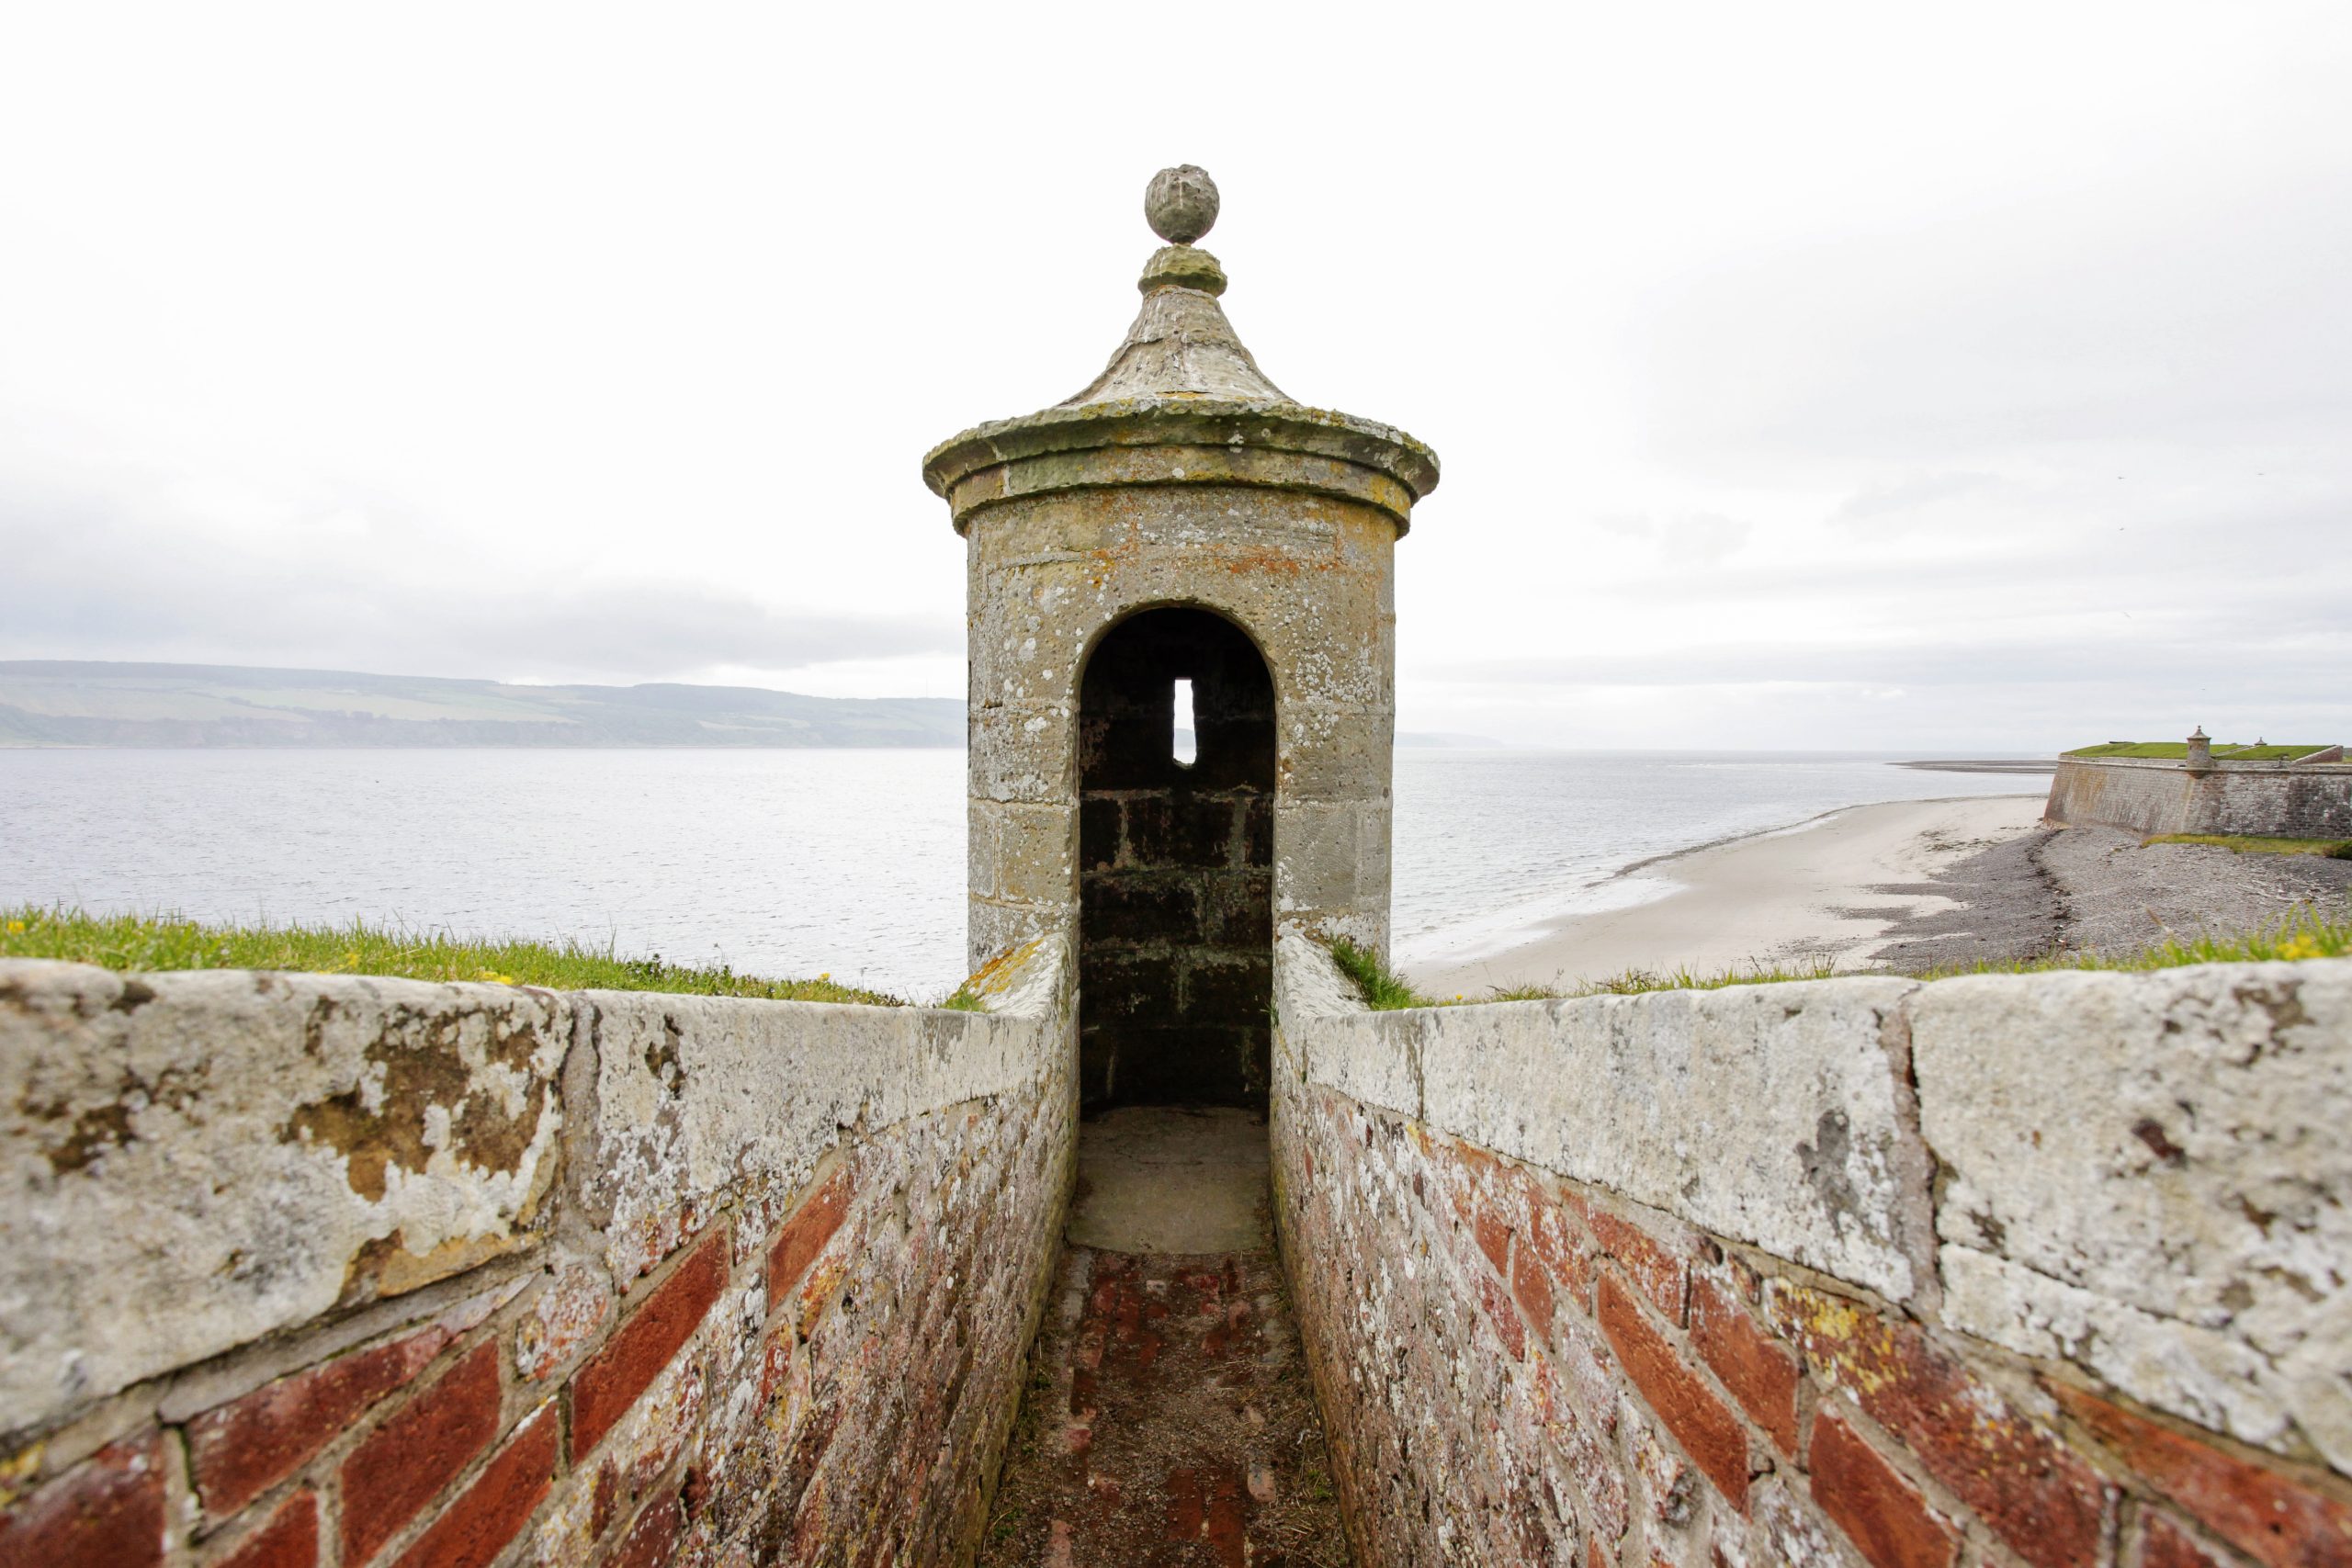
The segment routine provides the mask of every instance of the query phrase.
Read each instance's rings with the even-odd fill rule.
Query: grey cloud
[[[964,642],[961,624],[948,615],[864,615],[770,606],[745,593],[677,584],[471,575],[453,565],[443,581],[420,581],[380,539],[339,540],[320,551],[231,549],[130,516],[105,502],[0,493],[0,538],[6,538],[9,570],[0,592],[0,656],[296,664],[434,675],[636,681],[675,677],[725,664],[778,670],[841,660],[957,653]]]
[[[1592,520],[1600,530],[1619,536],[1656,539],[1661,562],[1677,566],[1713,566],[1745,545],[1755,531],[1752,524],[1702,512],[1655,520],[1646,513],[1616,513],[1599,516]]]
[[[1917,473],[1901,479],[1865,485],[1830,513],[1830,522],[1850,524],[1916,513],[1945,502],[1982,494],[2003,488],[2007,482],[1999,475],[1984,472]]]
[[[1891,687],[2030,686],[2124,681],[2144,689],[2182,691],[2216,683],[2256,685],[2285,701],[2347,705],[2342,671],[2352,660],[2352,626],[2324,627],[2304,621],[2256,637],[2219,640],[2209,635],[2107,638],[2061,637],[1999,642],[1952,640],[1903,646],[1804,643],[1752,643],[1682,649],[1653,654],[1463,661],[1430,668],[1423,679],[1435,683],[1506,687],[1653,687],[1792,683]]]

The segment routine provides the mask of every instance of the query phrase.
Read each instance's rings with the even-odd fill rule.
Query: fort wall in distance
[[[2061,758],[2052,784],[2044,819],[2055,824],[2108,826],[2143,834],[2218,834],[2314,839],[2352,838],[2352,765],[2335,763],[2303,765],[2220,761],[2195,772],[2176,761],[2119,758]]]

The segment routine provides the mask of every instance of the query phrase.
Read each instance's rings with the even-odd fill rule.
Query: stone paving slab
[[[1085,1122],[1079,1154],[1079,1194],[1069,1223],[1068,1239],[1074,1245],[1123,1253],[1217,1255],[1251,1252],[1266,1246],[1262,1211],[1269,1179],[1269,1134],[1264,1116],[1233,1108],[1126,1107]]]

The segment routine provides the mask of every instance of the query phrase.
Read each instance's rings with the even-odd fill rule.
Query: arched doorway
[[[1080,815],[1080,1105],[1088,1112],[1135,1105],[1233,1106],[1261,1111],[1267,1107],[1271,1040],[1272,811],[1275,783],[1275,700],[1269,669],[1248,636],[1224,617],[1197,608],[1171,607],[1141,611],[1112,628],[1089,659],[1081,683],[1079,741]]]

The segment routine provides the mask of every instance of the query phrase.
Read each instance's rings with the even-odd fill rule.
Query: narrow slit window
[[[1198,748],[1193,682],[1188,679],[1178,679],[1173,683],[1173,699],[1171,719],[1171,756],[1180,766],[1192,767],[1197,758]]]

